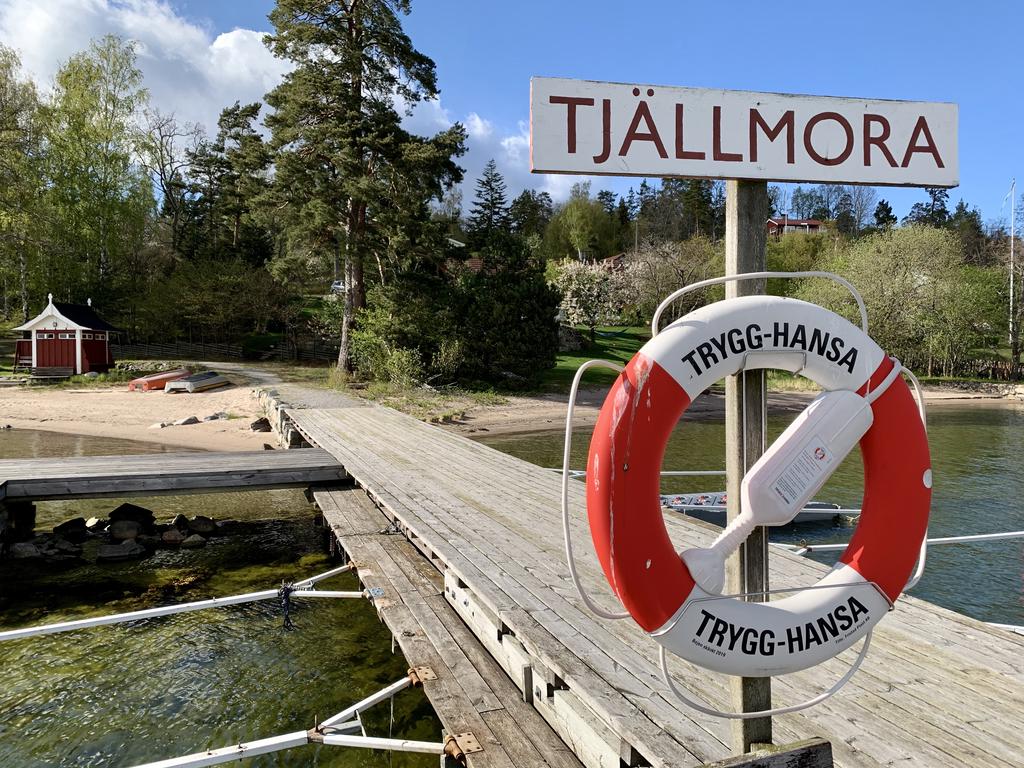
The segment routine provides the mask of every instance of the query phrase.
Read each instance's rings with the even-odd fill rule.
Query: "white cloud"
[[[154,106],[165,112],[174,112],[181,121],[198,122],[214,133],[220,111],[237,100],[244,103],[262,100],[264,94],[279,82],[289,65],[274,58],[262,43],[263,32],[241,29],[217,34],[179,15],[168,3],[157,0],[0,0],[0,42],[19,51],[25,68],[45,90],[61,64],[77,52],[87,48],[91,40],[110,33],[137,42],[137,60]]]
[[[480,117],[477,113],[473,112],[466,117],[465,124],[468,136],[473,139],[480,140],[484,140],[490,137],[493,132],[493,124],[489,121]]]
[[[461,120],[467,131],[467,152],[459,161],[465,172],[463,185],[464,207],[467,212],[474,196],[475,184],[488,160],[494,159],[505,180],[510,200],[527,188],[548,192],[556,202],[567,199],[572,185],[588,177],[546,174],[537,176],[530,172],[529,145],[529,129],[526,121],[519,121],[514,129],[502,131],[491,121],[475,112],[471,112]],[[449,127],[455,121],[437,100],[417,106],[403,124],[409,130],[427,134]],[[427,115],[419,114],[426,107]]]
[[[238,28],[220,34],[180,15],[166,0],[0,0],[0,42],[19,50],[25,70],[46,90],[60,65],[76,53],[87,48],[91,40],[110,33],[137,42],[137,61],[150,94],[151,104],[163,112],[173,112],[181,121],[201,123],[211,134],[216,132],[216,122],[221,110],[239,100],[242,104],[262,100],[289,69],[289,64],[274,58],[262,43],[263,32]],[[528,126],[523,120],[511,127],[502,127],[474,110],[460,119],[467,129],[467,152],[459,162],[465,169],[464,196],[468,208],[478,178],[487,160],[494,158],[506,181],[510,199],[526,188],[548,191],[556,200],[564,200],[578,177],[530,174]],[[438,99],[418,103],[404,121],[405,128],[427,136],[451,126],[455,119]],[[406,107],[399,99],[398,109]]]

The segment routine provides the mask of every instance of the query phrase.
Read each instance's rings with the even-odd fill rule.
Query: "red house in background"
[[[109,371],[114,362],[110,349],[110,334],[119,331],[97,315],[89,299],[87,305],[55,303],[49,293],[47,307],[35,318],[14,330],[23,332],[25,338],[18,340],[15,358],[16,367],[49,368],[72,368],[76,374]]]
[[[805,233],[815,233],[820,231],[823,225],[822,221],[814,219],[807,219],[783,217],[774,217],[768,219],[766,223],[766,230],[768,235],[777,236],[794,232]]]

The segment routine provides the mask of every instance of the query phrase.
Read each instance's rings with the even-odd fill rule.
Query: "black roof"
[[[75,324],[89,329],[99,331],[118,332],[121,330],[108,323],[99,316],[91,306],[78,304],[60,303],[54,302],[54,306],[59,313]]]

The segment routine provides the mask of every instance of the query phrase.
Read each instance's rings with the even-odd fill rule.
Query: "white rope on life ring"
[[[629,614],[602,610],[580,589],[586,604],[607,618],[633,617],[663,648],[709,669],[735,675],[764,676],[800,671],[835,656],[869,633],[907,584],[925,537],[930,500],[931,472],[923,419],[900,375],[903,367],[886,356],[864,331],[822,307],[791,299],[756,296],[725,300],[695,311],[668,326],[639,351],[619,377],[606,400],[593,435],[587,467],[588,514],[598,556],[610,584]],[[723,376],[758,368],[777,368],[803,374],[825,390],[743,478],[744,511],[708,549],[675,553],[661,518],[658,477],[668,436],[691,401]],[[788,523],[858,440],[864,453],[866,490],[863,515],[838,566],[812,588],[771,603],[750,603],[721,595],[724,560],[756,525]],[[853,668],[829,691],[805,704],[762,713],[723,713],[686,701],[702,711],[727,717],[752,717],[800,709],[833,694],[853,673],[866,652],[866,645]],[[580,588],[566,537],[571,574]],[[744,275],[709,282],[756,277]]]

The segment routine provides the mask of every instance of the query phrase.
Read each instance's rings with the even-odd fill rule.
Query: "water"
[[[969,404],[940,404],[929,408],[929,436],[934,472],[934,494],[929,534],[933,537],[1024,530],[1024,406],[973,402]],[[912,590],[914,595],[984,621],[1024,625],[1024,539],[934,546],[929,549],[927,567],[922,581]],[[663,470],[724,469],[724,425],[719,421],[685,420],[668,445]],[[483,437],[482,441],[499,450],[547,467],[561,467],[563,435],[560,431],[501,437]],[[845,461],[816,498],[855,508],[860,506],[863,478],[860,459],[856,452]],[[847,541],[851,526],[819,523],[771,531],[771,540],[790,543],[830,543]],[[665,479],[663,493],[685,493],[721,490],[722,477]],[[571,467],[584,467],[591,430],[581,430],[574,435]],[[769,438],[773,439],[788,425],[789,417],[769,418]],[[822,553],[813,556],[821,562],[834,563],[839,553]]]
[[[276,600],[0,644],[0,767],[22,768],[50,766],[125,766],[305,729],[403,676],[408,664],[391,650],[391,637],[367,602],[354,600],[297,601],[293,617],[298,631],[285,632]],[[314,511],[298,490],[129,499],[155,511],[159,522],[179,512],[240,521],[239,531],[196,550],[161,550],[144,560],[104,565],[85,564],[62,567],[0,562],[0,626],[4,629],[265,589],[331,568],[324,531],[313,525]],[[0,432],[0,458],[163,452],[160,446],[129,441],[17,430]],[[358,766],[420,768],[436,765],[435,757],[311,745],[247,761],[252,766]],[[368,733],[437,741],[442,729],[421,691],[405,690],[395,698],[393,724],[386,701],[363,714]],[[104,516],[122,500],[105,499],[38,504],[37,529],[45,530],[73,516]],[[323,588],[357,590],[356,578],[346,575],[322,583]]]

